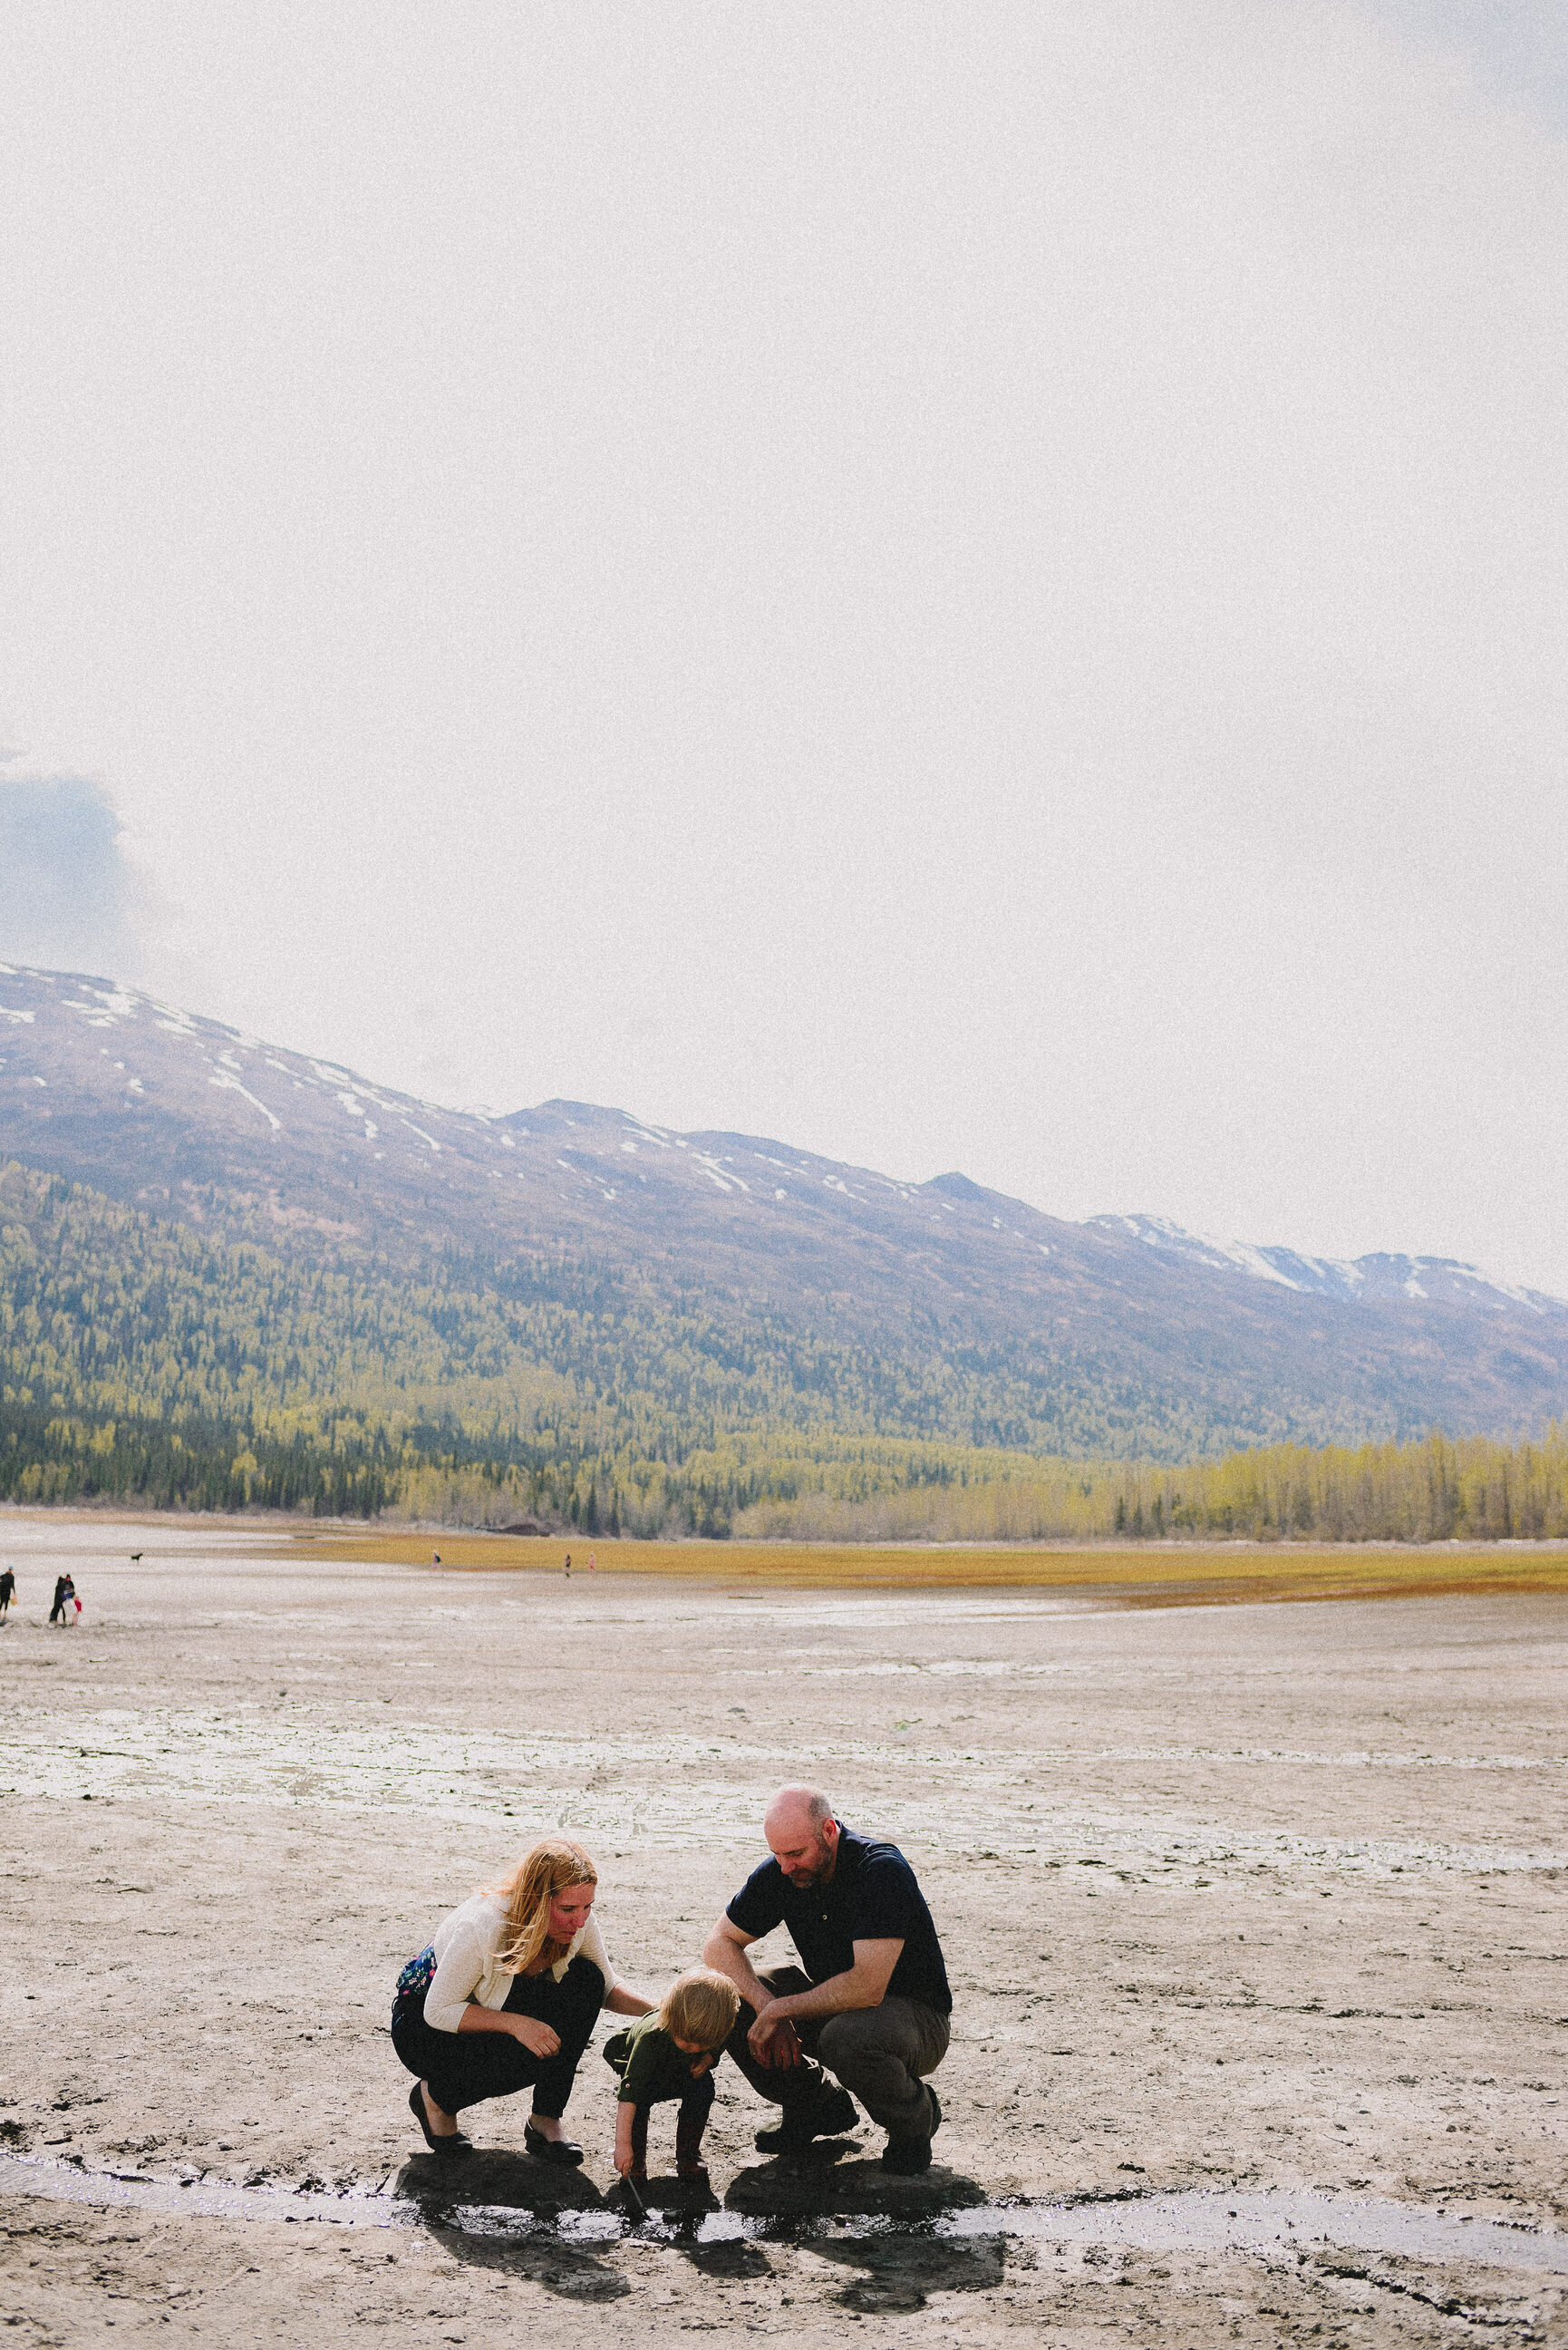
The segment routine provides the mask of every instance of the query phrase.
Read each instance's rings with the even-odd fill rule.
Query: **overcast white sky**
[[[24,5],[0,19],[0,832],[44,879],[0,889],[0,951],[129,972],[197,1008],[440,1099],[511,1107],[564,1093],[671,1123],[764,1131],[914,1178],[956,1167],[1059,1213],[1149,1209],[1199,1228],[1345,1254],[1382,1246],[1459,1254],[1568,1295],[1565,847],[1568,53],[1561,8],[1494,0],[1054,0],[1054,5]]]

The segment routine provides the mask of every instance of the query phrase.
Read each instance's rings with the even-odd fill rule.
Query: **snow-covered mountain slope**
[[[616,1268],[671,1296],[699,1297],[743,1333],[749,1321],[863,1346],[881,1367],[919,1355],[995,1366],[997,1379],[1087,1377],[1122,1394],[1129,1424],[1151,1414],[1177,1447],[1241,1436],[1411,1434],[1431,1425],[1513,1433],[1568,1410],[1568,1305],[1444,1260],[1372,1255],[1348,1263],[1199,1237],[1155,1216],[1057,1220],[953,1173],[918,1184],[821,1158],[776,1140],[723,1133],[680,1134],[621,1111],[559,1100],[505,1116],[452,1111],[369,1083],[344,1067],[261,1041],[100,979],[0,966],[0,1155],[84,1182],[152,1212],[260,1232],[273,1243],[422,1265],[452,1254],[483,1260],[545,1251]]]
[[[1089,1220],[1096,1230],[1129,1232],[1147,1247],[1220,1271],[1231,1268],[1253,1279],[1273,1283],[1298,1294],[1331,1296],[1363,1305],[1401,1297],[1413,1301],[1438,1299],[1458,1306],[1488,1305],[1501,1312],[1515,1306],[1538,1315],[1563,1309],[1552,1296],[1497,1280],[1476,1266],[1454,1260],[1380,1253],[1352,1260],[1322,1259],[1279,1246],[1263,1246],[1195,1234],[1162,1217],[1103,1215]]]

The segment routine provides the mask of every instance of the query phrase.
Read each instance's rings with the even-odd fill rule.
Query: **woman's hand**
[[[548,2059],[557,2054],[561,2044],[558,2033],[541,2020],[524,2015],[518,2015],[510,2019],[513,2034],[531,2054],[541,2059]]]

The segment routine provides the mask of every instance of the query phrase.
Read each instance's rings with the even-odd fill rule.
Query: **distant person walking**
[[[13,1568],[8,1565],[0,1575],[0,1626],[4,1626],[8,1620],[10,1607],[16,1592],[16,1577]]]
[[[57,1576],[49,1618],[50,1625],[58,1622],[64,1624],[68,1601],[74,1596],[74,1585],[68,1574]]]
[[[656,2002],[616,1976],[592,1911],[598,1883],[593,1862],[580,1846],[560,1835],[536,1843],[507,1877],[472,1897],[443,1919],[431,1943],[406,1966],[399,1979],[391,2022],[392,2045],[404,2066],[416,2076],[409,2105],[431,2152],[445,2158],[465,2154],[471,2147],[456,2118],[467,2106],[533,2088],[532,2111],[524,2131],[524,2147],[534,2157],[558,2165],[580,2165],[584,2149],[564,2135],[560,2121],[583,2054],[601,2010],[635,2017],[653,2012]]]
[[[566,1554],[565,1558],[564,1574],[566,1579],[570,1579],[571,1574],[571,1558],[570,1554]]]

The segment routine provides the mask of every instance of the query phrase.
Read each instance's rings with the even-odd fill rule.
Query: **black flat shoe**
[[[460,2131],[451,2136],[438,2136],[431,2126],[426,2109],[421,2084],[416,2082],[411,2089],[409,2102],[410,2110],[420,2126],[431,2152],[447,2158],[472,2151],[472,2141]]]
[[[524,2147],[529,2154],[540,2160],[563,2167],[577,2167],[584,2161],[584,2148],[570,2139],[551,2139],[530,2124],[524,2128]]]

